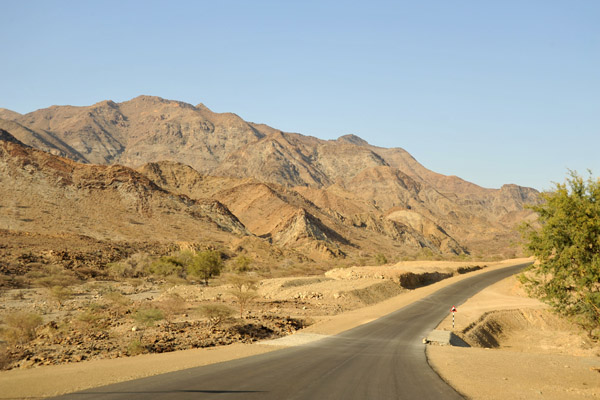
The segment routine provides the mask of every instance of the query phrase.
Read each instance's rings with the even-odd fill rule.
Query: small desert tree
[[[225,281],[233,287],[233,289],[227,292],[234,296],[238,302],[240,313],[240,318],[243,318],[243,312],[247,305],[258,296],[257,287],[258,280],[254,277],[240,274],[230,274],[225,277]]]
[[[576,317],[595,337],[600,335],[600,180],[589,177],[586,181],[571,170],[565,184],[556,184],[556,190],[542,194],[543,203],[530,207],[539,215],[537,226],[528,223],[522,227],[526,250],[540,262],[530,267],[529,272],[521,275],[521,279],[530,290],[563,314]]]
[[[223,267],[223,263],[219,252],[212,250],[208,250],[199,252],[192,258],[187,266],[187,271],[188,275],[202,279],[207,286],[208,284],[208,280],[213,277],[219,275]]]

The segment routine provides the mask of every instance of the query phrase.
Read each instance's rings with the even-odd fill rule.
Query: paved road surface
[[[343,333],[302,346],[285,349],[234,361],[201,367],[120,383],[62,396],[62,399],[225,399],[237,400],[270,399],[320,400],[335,399],[345,400],[420,399],[463,399],[460,395],[438,377],[427,364],[422,340],[447,314],[452,305],[458,305],[485,287],[524,268],[525,264],[478,275],[458,282],[389,315]]]

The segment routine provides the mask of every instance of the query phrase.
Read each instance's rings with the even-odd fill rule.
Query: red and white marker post
[[[455,314],[457,311],[456,307],[454,306],[451,307],[452,319],[452,326],[453,330],[455,326]]]

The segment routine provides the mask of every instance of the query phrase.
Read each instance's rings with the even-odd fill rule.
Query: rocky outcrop
[[[25,146],[23,143],[18,140],[12,135],[8,132],[3,129],[0,129],[0,141],[2,141],[14,143]]]

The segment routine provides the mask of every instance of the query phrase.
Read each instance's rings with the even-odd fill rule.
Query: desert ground
[[[265,279],[261,281],[258,289],[259,297],[249,305],[243,320],[247,325],[273,327],[267,336],[213,331],[216,341],[207,347],[126,357],[108,349],[92,352],[85,350],[90,357],[60,358],[34,361],[34,357],[15,368],[0,372],[0,398],[39,398],[136,378],[239,358],[300,344],[323,335],[332,335],[378,318],[419,299],[443,287],[472,275],[525,261],[521,259],[493,263],[424,261],[404,262],[387,266],[339,268],[318,276]],[[454,332],[474,347],[468,348],[427,345],[427,355],[432,366],[441,376],[466,397],[476,399],[549,398],[557,399],[600,397],[600,348],[573,325],[551,313],[542,303],[527,297],[513,277],[486,289],[458,307]],[[175,293],[189,304],[206,301],[228,301],[226,283],[216,282],[214,286],[172,285],[159,291],[155,287],[121,288],[128,296],[139,301],[159,302]],[[156,341],[165,327],[195,318],[188,308],[187,313],[174,316],[171,321],[163,321],[143,335]],[[9,292],[3,294],[3,308],[17,307],[16,300],[40,307],[43,302],[35,293],[25,294],[23,299]],[[122,326],[111,328],[131,335],[131,322],[122,322]],[[199,335],[206,335],[200,318],[191,325],[197,327]],[[441,322],[439,329],[452,329],[450,318]],[[75,312],[79,306],[72,302],[63,312]],[[222,333],[231,340],[225,341],[218,338]],[[239,321],[230,323],[232,327],[241,325]],[[219,340],[231,344],[218,346]],[[89,291],[90,296],[101,296]],[[303,321],[292,324],[288,321]]]
[[[468,348],[447,346],[427,346],[427,354],[430,364],[442,378],[467,398],[476,399],[600,399],[600,345],[589,340],[585,332],[567,320],[553,313],[546,305],[535,299],[527,297],[516,277],[514,276],[496,283],[474,296],[458,308],[455,318],[455,332],[473,347]],[[452,330],[452,319],[449,315],[437,329]]]

